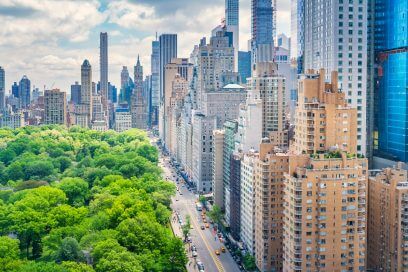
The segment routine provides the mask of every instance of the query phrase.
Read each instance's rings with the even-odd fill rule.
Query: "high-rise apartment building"
[[[213,91],[217,91],[229,83],[241,83],[239,82],[226,82],[223,80],[227,74],[234,75],[234,49],[225,30],[215,32],[216,36],[212,36],[209,44],[205,44],[205,40],[200,44],[197,57],[197,90],[196,99],[198,108],[202,110],[203,104],[203,96],[206,92]]]
[[[20,81],[18,86],[19,86],[18,92],[19,104],[19,108],[21,109],[27,109],[30,103],[31,91],[31,83],[29,79],[24,75],[22,79]]]
[[[223,211],[224,207],[223,192],[224,188],[223,179],[223,171],[224,141],[224,130],[213,130],[213,161],[212,178],[212,182],[213,196],[214,204],[221,208]]]
[[[109,100],[108,99],[108,34],[105,32],[101,32],[100,35],[100,90],[101,94],[105,101]]]
[[[213,130],[216,129],[216,121],[215,117],[208,117],[200,113],[196,113],[193,117],[192,126],[193,124],[192,156],[192,178],[197,190],[201,194],[206,194],[212,192],[212,174],[213,142]]]
[[[239,0],[225,0],[225,23],[227,31],[233,33],[233,42],[234,52],[235,66],[234,71],[238,73],[238,64],[239,38]]]
[[[71,87],[71,97],[70,99],[71,103],[76,104],[82,103],[81,102],[81,86],[76,80],[75,84],[72,84]]]
[[[367,253],[367,268],[373,271],[396,271],[400,272],[408,270],[408,251],[406,250],[408,237],[408,178],[407,171],[402,168],[402,163],[399,163],[392,168],[387,168],[380,172],[375,171],[369,178],[368,189],[368,218]]]
[[[371,45],[370,43],[371,70],[372,74],[370,94],[374,99],[374,103],[370,113],[370,120],[375,119],[374,129],[370,130],[370,136],[374,134],[374,140],[371,139],[371,143],[375,143],[375,156],[395,161],[399,161],[408,162],[408,143],[406,139],[408,132],[408,113],[406,104],[408,100],[405,95],[408,84],[408,22],[407,18],[408,14],[408,0],[369,0],[370,16],[370,22],[369,29]]]
[[[67,125],[67,106],[66,93],[62,92],[58,89],[54,89],[52,90],[45,90],[44,97],[44,103],[45,113],[44,124],[50,124]]]
[[[326,83],[324,70],[321,70],[319,75],[310,71],[301,78],[299,85],[299,97],[296,118],[296,126],[294,148],[294,155],[289,156],[289,167],[288,172],[285,176],[284,199],[283,271],[366,271],[366,212],[368,164],[367,160],[357,155],[356,134],[357,110],[348,106],[345,94],[339,90],[337,82],[337,73],[331,73],[332,83]]]
[[[169,144],[169,137],[170,129],[169,127],[170,123],[169,118],[169,114],[171,106],[171,99],[173,92],[174,82],[177,76],[179,81],[183,78],[186,82],[186,87],[188,87],[190,81],[192,76],[192,65],[187,58],[174,58],[165,66],[164,75],[165,73],[164,84],[165,82],[164,95],[161,101],[159,116],[159,133],[165,145],[168,146]]]
[[[151,114],[150,112],[151,124],[153,126],[157,126],[158,124],[160,100],[160,42],[156,40],[152,42],[151,66]]]
[[[286,80],[278,71],[278,64],[271,62],[260,62],[255,66],[252,77],[248,79],[247,85],[254,94],[259,96],[262,101],[262,137],[268,138],[270,132],[283,131],[285,126],[285,84]]]
[[[273,60],[274,42],[273,25],[273,13],[272,0],[251,0],[251,13],[252,21],[251,28],[252,38],[251,42],[252,58],[252,63],[255,64],[259,62],[267,62]]]
[[[254,216],[255,218],[253,227],[254,235],[254,245],[255,261],[258,268],[261,272],[274,271],[282,271],[283,267],[283,245],[284,197],[284,189],[285,181],[284,174],[288,171],[289,163],[288,165],[289,158],[288,154],[280,148],[281,144],[277,141],[273,139],[263,138],[259,148],[259,153],[253,163],[254,179],[253,189],[254,191]]]
[[[177,34],[163,34],[159,36],[160,52],[160,60],[159,65],[160,71],[159,69],[160,77],[160,102],[163,100],[165,87],[166,87],[165,78],[165,69],[167,64],[171,62],[172,59],[177,58]]]
[[[132,128],[132,117],[130,112],[129,109],[125,108],[117,108],[115,111],[115,122],[114,127],[115,131],[120,132],[122,132],[128,130]]]
[[[357,109],[358,113],[357,118],[357,152],[365,155],[367,150],[367,128],[367,114],[367,32],[367,0],[353,1],[346,1],[330,0],[326,1],[316,0],[306,0],[304,3],[304,35],[305,39],[304,54],[304,70],[313,69],[317,70],[323,68],[327,71],[338,71],[338,86],[346,96],[347,101],[350,106]],[[330,80],[330,73],[326,73],[326,79]]]

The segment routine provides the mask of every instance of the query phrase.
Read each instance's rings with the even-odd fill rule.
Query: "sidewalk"
[[[187,262],[186,268],[188,272],[197,272],[198,270],[196,264],[195,266],[195,261],[196,261],[192,256],[191,250],[190,249],[190,245],[189,243],[185,243],[185,248],[188,259],[188,264]],[[181,238],[182,240],[184,239],[182,231],[180,226],[175,212],[173,212],[171,216],[171,227],[175,236]]]

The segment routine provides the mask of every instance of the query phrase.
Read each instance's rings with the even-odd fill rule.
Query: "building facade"
[[[62,92],[58,89],[54,89],[52,90],[46,90],[44,94],[44,101],[45,115],[44,124],[50,124],[67,125],[67,104],[66,93]]]
[[[109,100],[108,99],[108,47],[108,34],[105,32],[101,32],[100,35],[100,90],[102,97],[104,97],[105,101]]]
[[[0,112],[3,112],[5,109],[5,91],[6,93],[5,84],[5,70],[0,65]]]

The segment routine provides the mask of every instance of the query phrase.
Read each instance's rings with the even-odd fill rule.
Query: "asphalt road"
[[[228,250],[223,254],[220,249],[223,245],[216,236],[216,232],[212,228],[212,227],[201,230],[200,226],[205,225],[201,217],[201,212],[196,211],[196,201],[198,196],[190,192],[181,182],[177,185],[180,191],[173,199],[172,206],[173,211],[177,211],[182,217],[184,222],[187,215],[189,214],[192,228],[190,234],[193,243],[197,248],[198,257],[195,260],[191,255],[191,251],[188,252],[191,264],[190,263],[187,267],[189,271],[198,271],[195,265],[196,261],[200,260],[204,265],[205,271],[216,272],[239,272],[240,270]],[[176,183],[177,174],[168,161],[168,159],[161,156],[160,159],[160,165],[163,169],[164,173],[164,178],[168,178]],[[176,228],[180,228],[178,221],[172,225]],[[221,251],[220,255],[215,254],[216,249]]]

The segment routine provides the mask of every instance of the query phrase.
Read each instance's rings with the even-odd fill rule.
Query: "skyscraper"
[[[408,133],[408,107],[407,109],[408,98],[406,94],[408,83],[408,34],[407,30],[408,26],[408,0],[371,0],[372,12],[370,15],[375,22],[369,26],[373,36],[374,56],[376,63],[374,73],[374,95],[375,99],[374,110],[371,114],[375,116],[375,130],[378,134],[373,134],[379,138],[375,139],[378,144],[375,155],[380,157],[408,162],[408,140],[405,138]]]
[[[72,84],[71,87],[71,97],[70,99],[71,103],[76,104],[82,103],[81,102],[81,86],[76,80],[75,84]]]
[[[255,64],[259,62],[273,61],[274,40],[273,33],[273,13],[272,0],[252,0],[251,8],[252,14],[252,27],[251,31],[252,35],[251,45],[252,53],[252,63]]]
[[[131,105],[132,127],[142,129],[147,129],[147,107],[146,100],[144,96],[143,73],[143,68],[140,62],[139,56],[138,55],[137,63],[134,69],[134,89],[131,98]]]
[[[91,127],[93,115],[92,113],[93,109],[93,104],[92,81],[92,68],[88,60],[84,60],[83,64],[81,66],[81,87],[80,104],[76,105],[75,110],[75,123],[80,126],[85,127]]]
[[[251,52],[241,51],[239,51],[238,54],[238,73],[240,74],[242,83],[246,83],[247,82],[247,78],[251,77]]]
[[[233,34],[234,60],[235,58],[235,72],[238,72],[238,62],[239,40],[239,0],[225,0],[225,17],[226,23],[225,21],[226,27],[228,32],[232,32]]]
[[[19,97],[19,92],[18,94],[19,87],[17,83],[18,82],[14,82],[11,89],[12,91],[12,95],[17,98]]]
[[[352,107],[358,110],[357,122],[358,126],[357,145],[357,152],[366,155],[367,136],[366,116],[367,68],[367,0],[351,1],[347,1],[329,0],[325,1],[315,0],[306,0],[304,8],[304,35],[305,39],[304,56],[304,68],[306,72],[309,69],[319,69],[323,68],[327,71],[338,71],[338,87],[345,93],[348,104]],[[326,80],[330,80],[330,73],[326,73]],[[334,17],[337,21],[332,21]]]
[[[102,97],[104,97],[106,101],[108,98],[108,34],[105,32],[101,32],[100,35],[100,89]]]
[[[45,116],[44,121],[45,124],[50,124],[67,125],[67,112],[66,97],[66,93],[62,92],[58,89],[51,90],[45,90],[44,99]]]
[[[290,48],[291,52],[290,53],[291,58],[295,58],[297,62],[297,73],[299,74],[303,73],[303,65],[304,41],[304,4],[305,0],[291,0],[291,38],[290,36],[291,41]]]
[[[0,112],[4,111],[5,109],[5,71],[0,65]]]
[[[357,156],[357,110],[348,106],[345,94],[338,88],[337,71],[331,74],[332,83],[326,83],[324,69],[318,74],[312,73],[303,75],[299,83],[299,100],[296,112],[296,128],[293,155],[289,155],[289,169],[285,175],[284,188],[284,200],[283,271],[365,271],[366,251],[366,198],[368,170],[367,159]]]
[[[160,71],[159,69],[160,77],[160,102],[162,102],[164,96],[165,84],[165,68],[168,63],[170,63],[173,58],[177,58],[177,34],[163,34],[159,36],[160,52]]]
[[[18,92],[19,102],[19,107],[20,109],[24,109],[28,107],[30,103],[31,91],[31,83],[29,79],[28,79],[26,75],[25,74],[21,80],[20,79]]]
[[[158,117],[160,101],[160,42],[156,40],[152,42],[151,66],[151,114],[150,112],[151,124],[153,126],[158,126]]]

